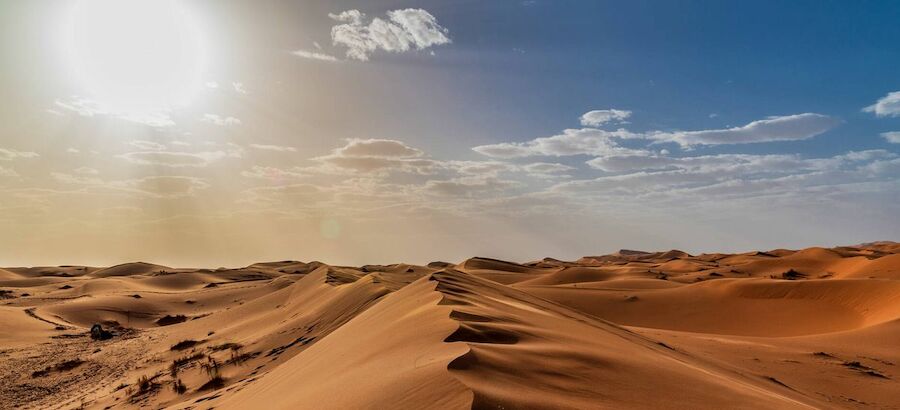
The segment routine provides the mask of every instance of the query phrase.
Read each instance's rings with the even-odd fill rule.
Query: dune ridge
[[[478,257],[455,263],[366,265],[358,267],[294,261],[264,262],[237,269],[176,269],[148,263],[129,263],[106,268],[72,266],[0,269],[0,358],[0,408],[361,408],[879,408],[900,407],[899,354],[894,343],[900,336],[900,244],[882,242],[841,247],[692,255],[676,250],[656,252],[626,251],[568,261],[549,258],[523,263]],[[102,325],[109,335],[98,341],[88,335],[92,324]]]

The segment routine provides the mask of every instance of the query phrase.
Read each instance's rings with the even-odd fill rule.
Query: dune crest
[[[367,265],[355,267],[293,261],[266,262],[235,269],[176,269],[148,263],[132,263],[103,268],[73,266],[0,269],[0,359],[0,408],[254,408],[665,408],[828,408],[900,406],[900,355],[894,342],[900,338],[900,245],[881,242],[825,249],[753,251],[739,254],[625,251],[569,261],[547,258],[523,264],[479,257],[456,263]],[[102,338],[90,336],[94,324],[103,328]]]

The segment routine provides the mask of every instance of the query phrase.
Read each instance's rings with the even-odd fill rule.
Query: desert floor
[[[176,269],[139,262],[105,268],[72,266],[0,269],[0,408],[312,408],[495,408],[686,408],[900,408],[900,243],[883,242],[836,248],[691,255],[676,250],[654,253],[627,251],[570,262],[548,259],[522,264],[476,257],[457,264],[437,262],[422,266],[404,264],[351,267],[290,261],[255,264],[241,269]],[[110,334],[96,341],[89,330],[98,323]]]

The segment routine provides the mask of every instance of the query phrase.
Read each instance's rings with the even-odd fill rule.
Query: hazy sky
[[[459,260],[476,255],[524,261],[549,256],[567,259],[625,248],[720,251],[900,240],[900,2],[547,1],[385,1],[1,0],[0,5],[0,265],[107,264],[138,260],[181,266],[237,266],[265,260],[299,259],[351,264]]]

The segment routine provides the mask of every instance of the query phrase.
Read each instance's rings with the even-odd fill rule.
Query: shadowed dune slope
[[[467,351],[465,343],[447,344],[441,341],[456,329],[456,323],[449,319],[450,308],[438,305],[442,298],[440,293],[434,292],[435,282],[423,279],[384,299],[317,343],[252,384],[221,401],[218,408],[244,409],[266,402],[266,408],[281,409],[310,407],[339,409],[356,408],[421,408],[425,403],[434,408],[469,408],[472,398],[471,393],[446,371],[447,363]]]

